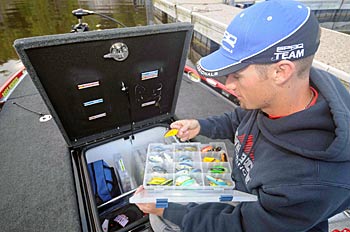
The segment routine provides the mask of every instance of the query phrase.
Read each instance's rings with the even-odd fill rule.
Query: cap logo
[[[233,53],[233,48],[234,48],[237,41],[237,37],[233,35],[226,31],[225,31],[223,36],[222,43],[222,48],[223,48],[230,53]],[[226,46],[224,43],[224,42],[227,44]]]
[[[270,59],[273,61],[281,60],[298,59],[304,56],[304,45],[305,44],[301,43],[299,44],[277,47],[273,57]]]

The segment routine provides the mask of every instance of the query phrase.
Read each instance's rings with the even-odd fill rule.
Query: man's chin
[[[246,105],[245,103],[244,105],[244,102],[239,101],[239,104],[242,109],[248,109]]]
[[[240,105],[239,105],[242,109],[247,110],[253,110],[257,108],[251,107],[247,105],[243,102],[239,102]]]

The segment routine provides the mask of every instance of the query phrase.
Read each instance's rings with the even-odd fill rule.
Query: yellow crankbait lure
[[[164,135],[165,138],[169,137],[174,136],[178,133],[178,129],[171,129],[167,131]]]

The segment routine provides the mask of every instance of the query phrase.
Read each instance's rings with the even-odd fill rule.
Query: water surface
[[[69,33],[74,25],[78,23],[77,18],[72,14],[72,10],[80,8],[94,11],[106,15],[115,19],[129,27],[143,25],[147,25],[146,8],[140,3],[144,2],[140,0],[86,0],[82,1],[72,0],[0,0],[0,86],[7,79],[9,75],[15,72],[21,64],[15,51],[12,45],[14,40],[20,38],[45,35],[65,33]],[[113,28],[122,26],[112,21],[97,15],[91,15],[82,18],[84,22],[88,23],[90,30],[95,30]]]

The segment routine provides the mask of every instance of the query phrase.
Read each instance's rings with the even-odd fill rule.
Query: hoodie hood
[[[349,104],[350,100],[350,96],[346,89],[336,77],[326,72],[313,68],[312,67],[310,75],[311,85],[318,91],[319,96],[316,104],[308,109],[276,120],[272,120],[264,116],[262,112],[258,115],[258,126],[262,134],[272,143],[284,149],[289,150],[302,156],[314,159],[332,161],[350,161],[350,108]]]

